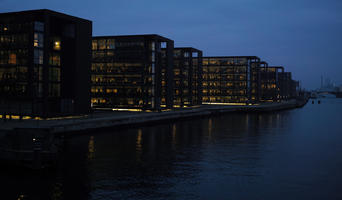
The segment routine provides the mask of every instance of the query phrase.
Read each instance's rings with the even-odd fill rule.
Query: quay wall
[[[285,102],[243,106],[210,105],[206,105],[194,108],[189,108],[160,112],[148,112],[138,113],[134,112],[124,115],[113,112],[107,112],[105,115],[101,114],[94,114],[85,118],[69,120],[60,119],[58,120],[40,120],[39,122],[35,122],[28,120],[14,123],[10,122],[3,122],[0,131],[14,131],[18,129],[22,130],[26,128],[29,129],[40,129],[49,130],[50,133],[62,134],[72,132],[79,132],[113,127],[122,126],[126,126],[153,123],[163,121],[169,121],[182,119],[216,115],[234,112],[246,112],[250,113],[261,112],[271,112],[300,107],[304,106],[307,101],[305,100],[294,100]]]

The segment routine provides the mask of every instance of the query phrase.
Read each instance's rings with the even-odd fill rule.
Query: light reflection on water
[[[21,195],[27,199],[341,199],[342,161],[342,136],[340,132],[342,99],[323,99],[321,104],[309,104],[300,109],[264,114],[230,114],[222,116],[183,121],[167,124],[122,130],[115,129],[102,133],[95,132],[87,136],[75,137],[68,139],[65,148],[66,155],[61,165],[54,171],[36,173],[14,172],[8,169],[0,171],[3,185],[5,199],[17,199]]]

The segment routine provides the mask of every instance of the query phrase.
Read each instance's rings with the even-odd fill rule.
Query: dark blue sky
[[[54,0],[0,0],[0,12],[4,12],[46,8],[53,10],[88,19],[93,21],[93,35],[145,34],[156,33],[174,40],[176,46],[191,46],[203,50],[205,56],[255,55],[266,61],[271,65],[283,65],[287,70],[292,72],[294,78],[301,81],[303,87],[310,89],[320,87],[320,76],[332,78],[338,85],[342,83],[342,34],[342,0],[336,0],[209,0],[175,0],[169,1],[153,0]]]

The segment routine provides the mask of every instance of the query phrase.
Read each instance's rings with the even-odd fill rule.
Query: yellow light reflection
[[[94,157],[95,149],[94,140],[94,136],[91,136],[88,143],[88,160],[92,160]]]
[[[142,129],[138,129],[138,132],[136,140],[136,160],[139,161],[141,160],[142,148]]]
[[[177,129],[176,128],[176,124],[173,124],[172,129],[172,144],[175,144],[176,142],[176,133]]]
[[[204,102],[201,104],[214,105],[237,105],[241,106],[244,105],[248,105],[245,103],[214,103],[208,102]]]
[[[112,111],[125,111],[136,112],[140,112],[144,110],[140,109],[125,109],[117,108],[113,108]]]
[[[208,122],[208,139],[211,140],[212,138],[212,119],[210,118]]]

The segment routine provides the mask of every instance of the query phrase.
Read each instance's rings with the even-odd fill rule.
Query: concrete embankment
[[[66,119],[40,120],[13,120],[5,122],[1,121],[1,127],[0,131],[12,131],[18,129],[40,129],[49,130],[50,133],[55,133],[78,132],[120,126],[143,124],[162,121],[165,121],[214,115],[232,112],[269,112],[300,107],[305,105],[306,101],[291,100],[289,101],[278,103],[266,103],[258,105],[238,106],[216,105],[204,105],[199,107],[179,109],[162,112],[96,112],[90,115]]]

